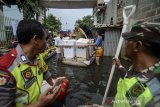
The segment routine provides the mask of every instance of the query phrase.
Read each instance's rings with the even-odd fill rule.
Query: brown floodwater
[[[87,67],[77,67],[73,66],[65,65],[61,63],[56,61],[56,57],[54,56],[49,59],[48,58],[47,64],[49,65],[49,69],[53,76],[54,77],[62,76],[66,76],[69,80],[69,86],[65,102],[66,107],[77,107],[78,105],[95,104],[101,104],[107,84],[107,83],[110,73],[112,65],[112,57],[105,57],[101,58],[101,65],[97,67],[94,61],[93,64]],[[111,85],[107,97],[114,99],[115,94],[116,92],[116,88],[117,82],[119,78],[119,73],[115,70]],[[128,66],[128,62],[121,60],[122,64]]]

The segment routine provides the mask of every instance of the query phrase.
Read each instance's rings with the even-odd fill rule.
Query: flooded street
[[[85,68],[81,67],[77,67],[73,66],[65,65],[59,62],[60,63],[56,63],[56,59],[54,55],[53,57],[48,60],[47,62],[49,66],[49,69],[54,77],[62,76],[66,76],[69,80],[69,88],[67,92],[66,103],[66,107],[77,107],[78,105],[91,104],[101,104],[106,87],[112,64],[111,61],[112,57],[103,57],[101,60],[101,64],[100,66],[96,66],[95,62],[90,66]],[[114,77],[111,84],[110,90],[108,94],[108,97],[114,97],[116,92],[116,87],[117,81],[119,77],[119,73],[115,72]],[[123,61],[122,62],[123,64]]]

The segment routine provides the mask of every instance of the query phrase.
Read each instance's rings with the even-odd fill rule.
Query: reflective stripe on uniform
[[[22,94],[20,95],[24,97],[17,97],[15,101],[19,103],[16,104],[17,107],[19,106],[28,105],[29,104],[28,99],[29,98],[28,95]]]

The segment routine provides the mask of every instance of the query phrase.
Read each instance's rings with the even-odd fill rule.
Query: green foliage
[[[40,10],[40,5],[39,0],[16,0],[16,3],[21,13],[22,11],[23,13],[24,20],[25,19],[32,19],[36,17],[34,17],[37,13],[39,16]]]
[[[93,20],[91,18],[93,17],[90,15],[86,15],[88,16],[84,16],[81,21],[79,18],[76,22],[77,23],[81,26],[86,26],[90,29],[94,28],[93,27]]]
[[[46,19],[43,20],[43,24],[45,24],[49,28],[49,30],[53,31],[53,32],[57,32],[60,31],[61,27],[62,24],[59,19],[58,19],[54,16],[52,14],[50,14],[46,17]],[[44,23],[45,22],[45,23]]]

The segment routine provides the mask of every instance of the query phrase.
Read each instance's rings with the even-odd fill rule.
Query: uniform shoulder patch
[[[1,57],[0,58],[0,68],[7,69],[12,63],[16,57],[17,54],[15,49],[12,50],[8,53],[4,55]]]

